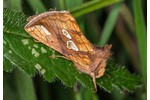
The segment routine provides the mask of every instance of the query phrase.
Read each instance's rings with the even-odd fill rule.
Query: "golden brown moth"
[[[112,46],[113,45],[106,45],[102,48],[93,46],[85,37],[83,33],[81,31],[77,23],[72,15],[67,11],[50,11],[41,14],[32,16],[27,19],[28,23],[25,25],[24,29],[34,38],[40,42],[59,52],[63,55],[62,57],[72,61],[74,62],[74,64],[78,70],[91,76],[93,79],[95,90],[96,91],[97,90],[96,83],[96,78],[99,78],[104,74],[107,60],[110,56],[111,55],[110,50]]]

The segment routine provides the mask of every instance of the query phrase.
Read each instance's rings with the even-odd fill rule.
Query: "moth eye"
[[[69,40],[68,42],[67,40],[67,48],[70,49],[77,51],[79,51],[78,47],[75,45],[73,41]]]
[[[65,35],[67,38],[72,39],[72,38],[68,32],[68,30],[67,32],[64,28],[62,31],[63,35]]]
[[[41,25],[42,26],[40,26],[42,30],[43,30],[46,35],[52,35],[45,27]]]

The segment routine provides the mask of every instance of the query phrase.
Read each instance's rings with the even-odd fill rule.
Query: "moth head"
[[[110,48],[111,50],[112,45],[110,44],[109,46],[108,44],[104,46],[103,49],[104,53],[104,57],[102,58],[108,59],[111,55]]]

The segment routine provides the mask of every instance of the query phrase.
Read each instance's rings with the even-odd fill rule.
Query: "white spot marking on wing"
[[[41,29],[45,32],[46,35],[51,35],[51,34],[45,27],[41,25]]]
[[[75,45],[73,41],[69,40],[68,42],[67,40],[67,48],[70,49],[77,51],[79,51],[78,47]]]
[[[65,35],[67,38],[72,39],[72,38],[68,32],[68,30],[67,32],[64,28],[62,31],[63,35]]]

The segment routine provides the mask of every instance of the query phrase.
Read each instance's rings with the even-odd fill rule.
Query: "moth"
[[[96,82],[96,78],[100,78],[104,73],[105,71],[106,63],[107,59],[111,56],[110,50],[112,46],[107,44],[103,47],[101,48],[93,45],[86,39],[84,35],[81,31],[76,21],[73,16],[68,12],[70,11],[51,11],[36,15],[34,15],[32,16],[27,19],[28,23],[26,24],[24,28],[26,32],[30,34],[33,38],[42,43],[59,52],[64,56],[59,56],[57,57],[62,57],[67,59],[73,61],[73,62],[75,66],[79,71],[84,73],[87,74],[93,78],[94,88],[95,86],[95,91],[97,91]]]

